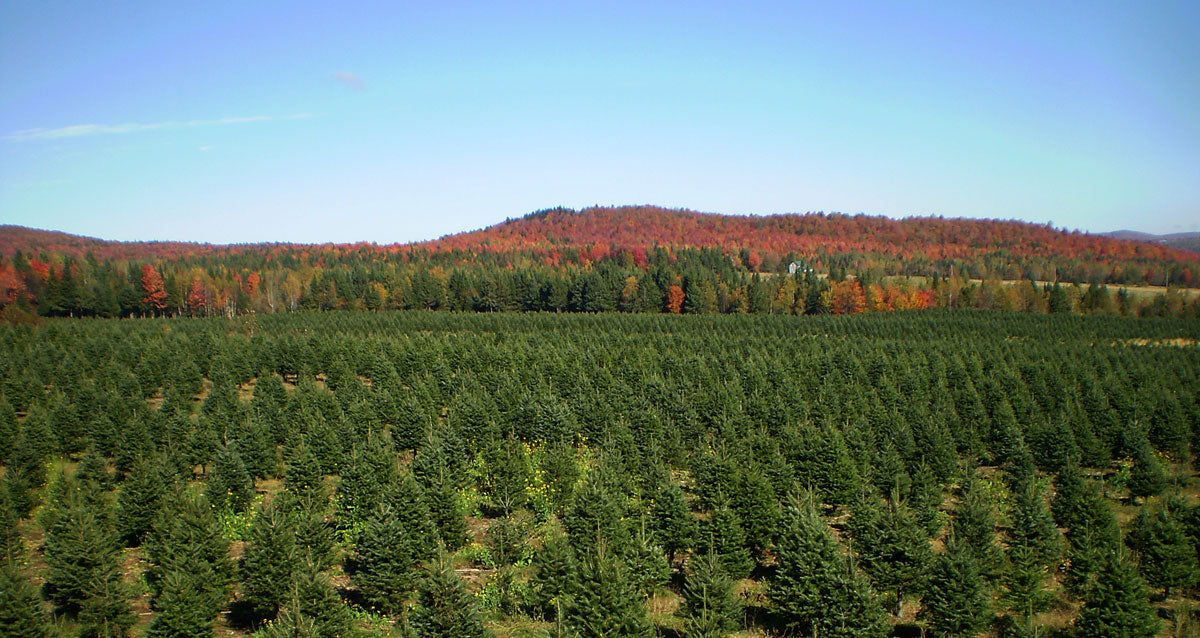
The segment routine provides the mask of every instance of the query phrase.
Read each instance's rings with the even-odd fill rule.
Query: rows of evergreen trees
[[[270,636],[370,634],[473,636],[522,628],[554,635],[727,635],[745,628],[780,635],[883,636],[921,629],[932,635],[1010,635],[1147,636],[1195,631],[1200,523],[1191,459],[1200,448],[1200,331],[1192,321],[939,312],[827,317],[381,313],[305,313],[225,320],[51,321],[37,327],[0,327],[0,478],[5,558],[0,577],[0,635],[208,636],[219,626]]]

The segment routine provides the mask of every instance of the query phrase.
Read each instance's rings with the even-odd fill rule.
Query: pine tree
[[[1160,625],[1153,608],[1149,603],[1149,593],[1145,584],[1134,568],[1122,559],[1110,555],[1105,567],[1099,570],[1095,586],[1090,589],[1075,622],[1078,635],[1099,638],[1150,638],[1156,635]]]
[[[274,618],[279,609],[287,602],[298,557],[295,530],[291,518],[272,501],[264,504],[257,513],[253,524],[241,567],[242,597],[254,609],[256,614],[265,619]]]
[[[474,597],[468,594],[462,580],[443,556],[429,568],[418,589],[415,606],[412,611],[410,625],[418,638],[473,638],[493,635],[484,628],[481,614],[477,608]]]
[[[630,581],[622,562],[602,545],[584,556],[579,565],[578,580],[564,611],[565,624],[574,634],[582,638],[603,638],[608,636],[653,637],[653,629],[648,619],[646,608]]]
[[[934,636],[967,636],[978,635],[990,620],[990,612],[988,598],[988,587],[976,568],[973,556],[955,542],[950,542],[946,552],[937,557],[932,568],[920,615],[927,623]]]
[[[296,617],[311,619],[315,637],[340,637],[350,635],[352,618],[350,611],[343,602],[324,570],[306,556],[297,565],[294,580],[293,599],[294,613]]]
[[[234,441],[221,448],[213,464],[213,468],[206,485],[206,495],[210,503],[217,509],[235,512],[244,512],[254,500],[253,481],[242,460]]]
[[[643,599],[648,598],[654,591],[668,582],[671,574],[670,566],[662,549],[643,531],[634,540],[631,546],[625,553],[624,558],[629,575],[636,591]]]
[[[428,561],[436,556],[438,533],[430,512],[423,490],[411,473],[406,473],[385,489],[384,502],[391,507],[399,519],[407,537],[409,550],[415,561]]]
[[[733,582],[713,554],[692,558],[688,565],[689,569],[683,592],[684,601],[679,611],[685,623],[684,638],[723,638],[737,629],[741,623],[742,611],[740,601],[733,595]]]

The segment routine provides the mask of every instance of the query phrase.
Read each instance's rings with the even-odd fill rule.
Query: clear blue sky
[[[1130,228],[1153,232],[1200,230],[1200,2],[638,2],[618,3],[530,2],[161,2],[10,0],[0,4],[0,221],[116,239],[175,239],[205,241],[410,241],[480,227],[548,206],[647,204],[729,213],[832,212],[1014,218],[1094,231]]]

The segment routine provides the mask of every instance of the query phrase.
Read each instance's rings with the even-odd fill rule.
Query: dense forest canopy
[[[0,484],[6,560],[0,575],[0,630],[19,634],[148,635],[351,635],[810,636],[964,635],[1195,636],[1200,514],[1193,460],[1200,449],[1200,328],[1193,320],[935,311],[815,317],[397,312],[287,313],[226,318],[48,319],[35,326],[0,325]]]
[[[110,242],[9,226],[0,227],[0,306],[15,306],[43,316],[232,315],[314,309],[432,309],[486,311],[598,311],[700,313],[842,314],[935,307],[969,307],[1039,312],[1195,317],[1198,296],[1188,290],[1200,265],[1200,255],[1154,243],[1120,240],[1013,221],[825,215],[727,216],[645,207],[543,210],[478,231],[407,245],[332,245],[254,244],[224,246],[167,242]]]

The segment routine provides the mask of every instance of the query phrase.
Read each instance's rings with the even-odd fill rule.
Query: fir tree
[[[481,614],[477,608],[474,597],[468,594],[462,580],[443,556],[427,572],[417,592],[416,604],[412,611],[410,625],[416,637],[445,638],[475,638],[493,635],[484,628]]]
[[[886,625],[883,612],[865,580],[841,554],[838,543],[827,523],[821,518],[809,495],[802,506],[791,506],[785,509],[777,546],[777,568],[768,584],[768,596],[785,626],[807,635],[828,636],[886,636]]]
[[[662,549],[643,530],[634,541],[624,557],[630,578],[638,594],[644,599],[649,597],[658,588],[665,585],[669,579],[671,574],[670,566]]]
[[[997,578],[1002,568],[1004,560],[1002,550],[996,539],[995,518],[991,500],[986,496],[980,479],[970,476],[963,488],[962,499],[955,510],[951,523],[952,532],[964,551],[970,554],[974,560],[980,574],[989,579]]]
[[[365,604],[371,608],[387,614],[401,615],[417,583],[419,557],[412,537],[396,510],[387,504],[378,506],[375,512],[364,524],[356,546],[356,554],[351,573],[351,581],[357,589]]]
[[[1022,629],[1031,634],[1036,633],[1032,617],[1048,608],[1054,597],[1046,588],[1047,568],[1033,548],[1027,545],[1015,545],[1008,550],[1009,566],[1003,577],[1003,597],[1008,609],[1018,615],[1022,620]]]
[[[953,541],[948,545],[946,553],[937,557],[931,570],[928,586],[925,593],[920,617],[927,622],[934,636],[977,636],[990,620],[988,596],[988,587],[976,568],[972,555]]]
[[[1143,440],[1136,449],[1128,483],[1129,493],[1135,497],[1148,497],[1162,493],[1167,485],[1167,477],[1166,472],[1152,450],[1149,444]]]
[[[297,564],[294,580],[293,601],[284,612],[299,618],[311,619],[314,635],[320,637],[341,637],[351,635],[352,627],[352,616],[325,572],[318,564],[306,557]]]
[[[124,601],[127,613],[129,604],[119,570],[120,546],[110,518],[102,514],[106,507],[103,501],[87,494],[87,484],[81,486],[67,480],[63,499],[48,531],[46,545],[47,574],[44,589],[50,599],[63,609],[75,614],[91,597],[113,595]]]
[[[1012,511],[1010,515],[1009,546],[1025,546],[1033,550],[1036,559],[1044,565],[1051,565],[1062,554],[1062,537],[1044,501],[1041,491],[1033,482],[1018,487]]]
[[[3,394],[0,394],[0,464],[6,462],[11,453],[20,433],[20,426],[15,410]]]
[[[530,580],[531,602],[535,610],[546,620],[561,621],[561,611],[568,602],[572,593],[576,588],[577,566],[573,549],[569,540],[565,535],[550,537],[541,551],[535,552],[532,561],[534,572]]]
[[[739,579],[748,577],[754,566],[754,561],[747,546],[745,533],[737,515],[726,503],[722,502],[717,504],[709,518],[705,520],[699,535],[698,550],[703,553],[714,553],[732,578]]]
[[[1169,597],[1173,588],[1182,589],[1195,584],[1198,576],[1197,553],[1182,524],[1167,506],[1158,506],[1152,513],[1148,505],[1141,509],[1126,538],[1126,544],[1138,554],[1140,570],[1150,585],[1164,589],[1164,597]],[[1180,503],[1175,509],[1186,506]]]
[[[162,494],[166,487],[159,465],[154,458],[141,457],[136,463],[131,472],[122,483],[118,495],[118,529],[123,540],[129,546],[138,546],[152,528],[161,507]]]
[[[691,547],[695,541],[697,525],[694,517],[689,509],[682,490],[675,483],[669,483],[659,489],[650,509],[650,525],[656,540],[667,553],[669,563],[673,564],[676,554]]]
[[[439,539],[448,551],[455,551],[460,548],[466,543],[468,528],[458,494],[448,482],[432,486],[426,491],[425,495],[434,524],[437,530]]]
[[[753,470],[745,470],[739,474],[735,487],[735,492],[731,501],[744,531],[748,548],[755,557],[761,558],[763,551],[770,545],[776,530],[780,514],[777,500],[770,483],[760,472]]]
[[[214,508],[202,497],[181,494],[161,512],[154,529],[144,545],[152,565],[146,576],[154,596],[154,606],[163,612],[155,622],[161,627],[156,635],[175,635],[174,632],[187,630],[203,633],[227,602],[233,580],[234,565],[229,556],[229,546],[214,515]]]
[[[576,635],[582,638],[603,638],[608,636],[653,637],[653,629],[648,619],[646,608],[629,579],[622,562],[602,545],[581,559],[575,588],[564,610],[564,616],[567,627]]]
[[[298,557],[294,525],[287,514],[272,501],[264,504],[257,513],[251,530],[240,571],[242,586],[242,598],[254,608],[256,614],[265,619],[274,618],[278,610],[287,602]]]
[[[861,504],[853,510],[850,528],[854,547],[863,568],[878,588],[892,593],[895,601],[895,616],[901,616],[905,593],[919,588],[924,581],[932,556],[929,540],[903,504],[895,499],[883,510],[877,504],[869,502]]]
[[[1099,638],[1151,638],[1157,634],[1160,624],[1153,607],[1149,603],[1149,593],[1144,582],[1133,567],[1124,560],[1110,556],[1105,567],[1099,570],[1095,586],[1090,589],[1075,622],[1078,635]]]
[[[254,500],[253,481],[242,460],[234,441],[223,447],[217,455],[206,486],[206,495],[210,503],[218,509],[239,512],[245,511]]]
[[[350,529],[370,517],[382,501],[386,487],[395,481],[397,474],[394,452],[388,438],[377,434],[371,434],[365,445],[356,447],[350,461],[342,470],[338,484],[336,498],[338,523],[341,528]]]
[[[733,582],[714,555],[691,558],[688,565],[689,569],[683,592],[684,601],[679,611],[685,623],[684,638],[723,638],[740,627],[742,611],[740,601],[733,595]]]
[[[107,467],[107,463],[103,455],[99,453],[94,443],[90,443],[75,475],[75,479],[95,482],[101,489],[106,490],[112,488],[112,476]]]
[[[49,616],[36,589],[29,581],[25,574],[16,555],[0,558],[0,636],[11,637],[50,638],[53,631]]]

